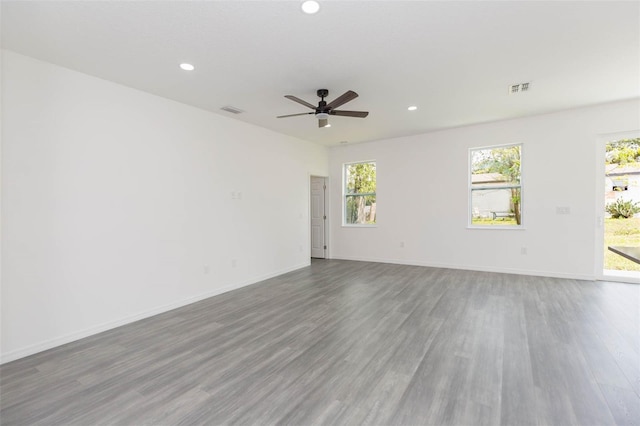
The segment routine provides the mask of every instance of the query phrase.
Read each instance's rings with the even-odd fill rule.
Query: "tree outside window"
[[[376,162],[362,162],[360,163],[352,163],[344,165],[345,221],[345,225],[371,225],[376,223]]]
[[[470,149],[470,180],[471,226],[522,226],[522,208],[521,157],[522,145],[511,145],[476,149]]]

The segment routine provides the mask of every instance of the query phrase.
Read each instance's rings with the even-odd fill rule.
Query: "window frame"
[[[346,162],[342,164],[342,227],[370,228],[374,228],[378,226],[377,221],[377,207],[376,210],[376,222],[371,224],[365,223],[361,224],[357,223],[346,223],[347,215],[347,197],[368,196],[375,196],[377,205],[377,160],[363,160],[359,161]],[[372,163],[375,165],[376,175],[376,191],[372,193],[365,193],[349,194],[347,190],[347,167],[356,164],[365,164],[367,163]]]
[[[524,170],[523,166],[524,150],[524,144],[523,142],[475,147],[468,148],[468,163],[467,167],[468,175],[468,189],[467,228],[472,229],[489,230],[493,229],[498,230],[525,230],[523,194],[524,192]],[[473,153],[476,151],[497,149],[501,149],[518,146],[520,150],[520,177],[519,184],[510,184],[488,187],[482,187],[474,186],[472,182],[473,174]],[[519,188],[520,200],[520,224],[514,224],[498,225],[492,224],[482,225],[473,223],[473,192],[490,189],[494,190],[499,189],[511,189],[513,188]]]

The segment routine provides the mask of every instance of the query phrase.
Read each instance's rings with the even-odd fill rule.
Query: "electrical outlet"
[[[400,242],[400,247],[403,248],[405,247],[405,242],[403,241]]]
[[[568,215],[572,212],[571,211],[570,207],[566,206],[557,206],[556,209],[556,214],[559,215]]]
[[[521,247],[521,255],[526,255],[528,254],[527,247]]]
[[[231,266],[234,268],[237,267],[237,261],[238,263],[237,259],[233,259],[231,262]]]

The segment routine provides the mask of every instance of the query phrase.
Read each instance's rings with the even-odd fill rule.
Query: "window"
[[[474,149],[470,150],[469,196],[470,202],[470,225],[474,227],[522,227],[522,200],[521,159],[522,145],[516,145],[500,146]]]
[[[344,225],[372,225],[376,223],[376,162],[361,162],[359,163],[350,163],[344,165]]]

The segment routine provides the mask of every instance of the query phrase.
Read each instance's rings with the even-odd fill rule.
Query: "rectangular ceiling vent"
[[[221,108],[222,110],[235,114],[239,114],[244,112],[244,111],[235,107],[229,106],[225,106]]]
[[[513,84],[509,85],[509,94],[516,94],[529,91],[530,87],[530,82],[524,82],[526,83],[521,83]]]

